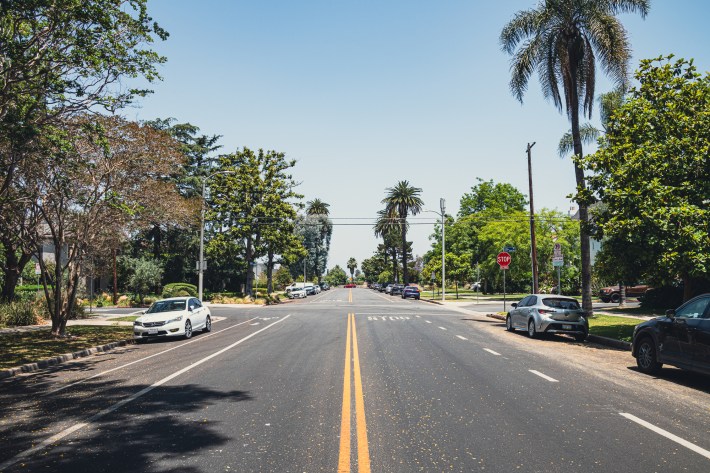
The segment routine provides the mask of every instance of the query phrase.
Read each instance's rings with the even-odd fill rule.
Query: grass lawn
[[[636,319],[612,316],[596,315],[589,319],[589,334],[630,342],[632,338],[634,327],[644,321],[640,319]]]
[[[34,362],[59,355],[78,351],[96,346],[127,339],[132,338],[133,327],[96,326],[72,326],[67,328],[67,332],[72,338],[56,339],[50,336],[50,328],[20,333],[0,334],[0,369],[15,367],[27,363]]]
[[[136,320],[139,316],[124,316],[120,317],[115,317],[107,319],[108,321],[115,322],[132,322]]]

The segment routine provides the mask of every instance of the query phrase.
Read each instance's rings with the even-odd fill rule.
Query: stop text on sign
[[[500,265],[501,269],[508,269],[509,266],[511,262],[511,255],[506,252],[502,252],[498,254],[497,259],[497,263]]]

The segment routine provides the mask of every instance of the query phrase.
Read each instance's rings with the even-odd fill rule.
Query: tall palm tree
[[[540,0],[537,8],[518,12],[502,31],[499,39],[503,50],[512,56],[510,88],[514,96],[522,102],[531,76],[536,70],[539,76],[544,96],[551,99],[560,112],[564,107],[571,123],[574,154],[579,157],[583,157],[582,140],[580,129],[580,104],[584,115],[591,117],[596,76],[595,66],[598,58],[607,75],[620,87],[625,88],[628,81],[628,63],[630,56],[630,47],[626,31],[615,15],[622,13],[639,13],[645,18],[649,8],[650,0]],[[584,309],[591,313],[591,266],[589,232],[587,228],[589,202],[581,198],[579,204],[582,270],[582,296]],[[586,184],[583,170],[575,160],[574,168],[578,194],[585,195]]]
[[[347,266],[351,274],[351,282],[354,282],[354,272],[358,265],[356,260],[354,257],[350,257],[347,263]]]
[[[329,216],[329,209],[328,209],[330,205],[323,201],[318,198],[314,198],[316,199],[307,202],[306,211],[307,215],[322,215]]]
[[[398,218],[401,235],[401,248],[402,262],[403,284],[408,284],[407,257],[407,246],[406,235],[408,227],[407,218],[408,214],[416,215],[422,211],[423,202],[420,196],[422,189],[411,186],[407,180],[398,182],[393,188],[387,188],[388,195],[381,202],[386,205],[385,211],[390,218]]]
[[[400,239],[400,233],[401,229],[399,223],[399,218],[389,218],[386,210],[380,210],[375,224],[373,228],[375,236],[383,239],[382,250],[386,266],[388,256],[392,257],[392,276],[397,282],[399,277],[396,246],[396,241]]]
[[[320,251],[321,243],[325,244],[327,253],[329,246],[329,239],[332,232],[332,224],[328,217],[329,213],[329,204],[316,197],[314,200],[306,202],[306,214],[315,218],[318,220],[319,239],[316,243],[315,252],[315,271],[318,285],[321,281],[320,260]]]

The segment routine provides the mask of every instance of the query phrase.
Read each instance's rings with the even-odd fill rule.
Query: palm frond
[[[593,144],[600,137],[602,132],[590,123],[585,123],[580,126],[580,136],[583,144]],[[573,137],[571,131],[569,131],[563,135],[558,145],[558,153],[561,158],[567,157],[573,152],[574,148]]]

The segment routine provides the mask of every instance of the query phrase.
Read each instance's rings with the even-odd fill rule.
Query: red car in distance
[[[345,285],[344,284],[344,288],[356,288],[356,284],[353,283],[349,283]]]

